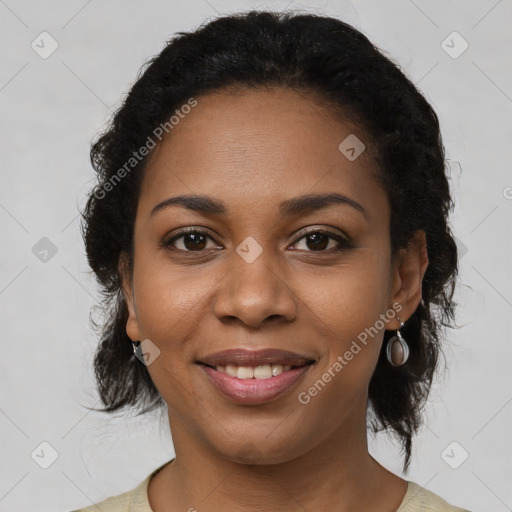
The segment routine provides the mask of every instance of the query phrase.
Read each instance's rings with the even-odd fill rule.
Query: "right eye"
[[[209,236],[207,232],[194,229],[190,229],[185,231],[180,232],[164,242],[163,246],[172,250],[176,249],[185,252],[199,252],[217,247],[219,245],[215,245],[212,247],[206,247],[208,239],[214,242],[213,238]],[[177,246],[181,244],[181,247]]]

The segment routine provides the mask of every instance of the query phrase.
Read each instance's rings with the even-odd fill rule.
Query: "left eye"
[[[300,241],[304,240],[307,248],[314,252],[326,252],[325,249],[333,249],[332,244],[330,247],[329,241],[335,241],[334,246],[334,250],[340,250],[350,246],[349,242],[344,237],[340,235],[324,231],[320,231],[312,231],[302,236],[294,245],[299,243]]]

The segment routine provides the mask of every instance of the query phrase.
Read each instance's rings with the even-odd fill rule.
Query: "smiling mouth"
[[[278,399],[291,391],[305,375],[313,364],[317,362],[317,358],[309,354],[302,354],[270,347],[257,350],[250,350],[243,348],[232,348],[200,356],[195,362],[212,385],[225,397],[229,398],[231,402],[241,405],[261,405]]]
[[[226,374],[231,377],[237,378],[242,380],[251,379],[260,380],[267,379],[278,376],[285,372],[313,364],[313,360],[304,364],[298,365],[266,364],[255,366],[239,366],[231,364],[225,365],[217,365],[213,366],[205,363],[200,363],[219,372]]]
[[[251,406],[262,405],[273,401],[288,394],[300,381],[313,365],[314,360],[297,366],[267,363],[253,367],[249,366],[223,365],[212,366],[204,363],[198,363],[198,367],[202,369],[209,382],[225,397],[235,404]]]

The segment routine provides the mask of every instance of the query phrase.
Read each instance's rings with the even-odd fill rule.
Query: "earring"
[[[397,319],[400,323],[400,327],[396,330],[396,335],[390,338],[388,341],[386,349],[387,358],[390,364],[395,367],[403,365],[408,359],[409,355],[409,348],[406,342],[401,335],[399,329],[404,328],[404,324],[397,316]]]
[[[136,358],[140,359],[142,358],[141,342],[139,341],[132,341],[133,351]]]

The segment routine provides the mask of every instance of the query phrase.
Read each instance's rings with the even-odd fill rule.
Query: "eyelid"
[[[295,243],[304,237],[311,233],[317,233],[319,232],[328,236],[337,237],[343,238],[348,244],[351,241],[349,236],[339,229],[331,226],[327,227],[323,226],[316,226],[314,225],[300,230],[294,234],[295,239]]]
[[[313,228],[305,231],[301,231],[294,241],[291,245],[297,244],[306,237],[311,234],[322,234],[338,243],[337,247],[331,248],[327,250],[317,251],[310,250],[304,252],[315,254],[323,254],[327,255],[349,249],[355,248],[355,246],[351,239],[346,234],[332,231],[325,228]]]

